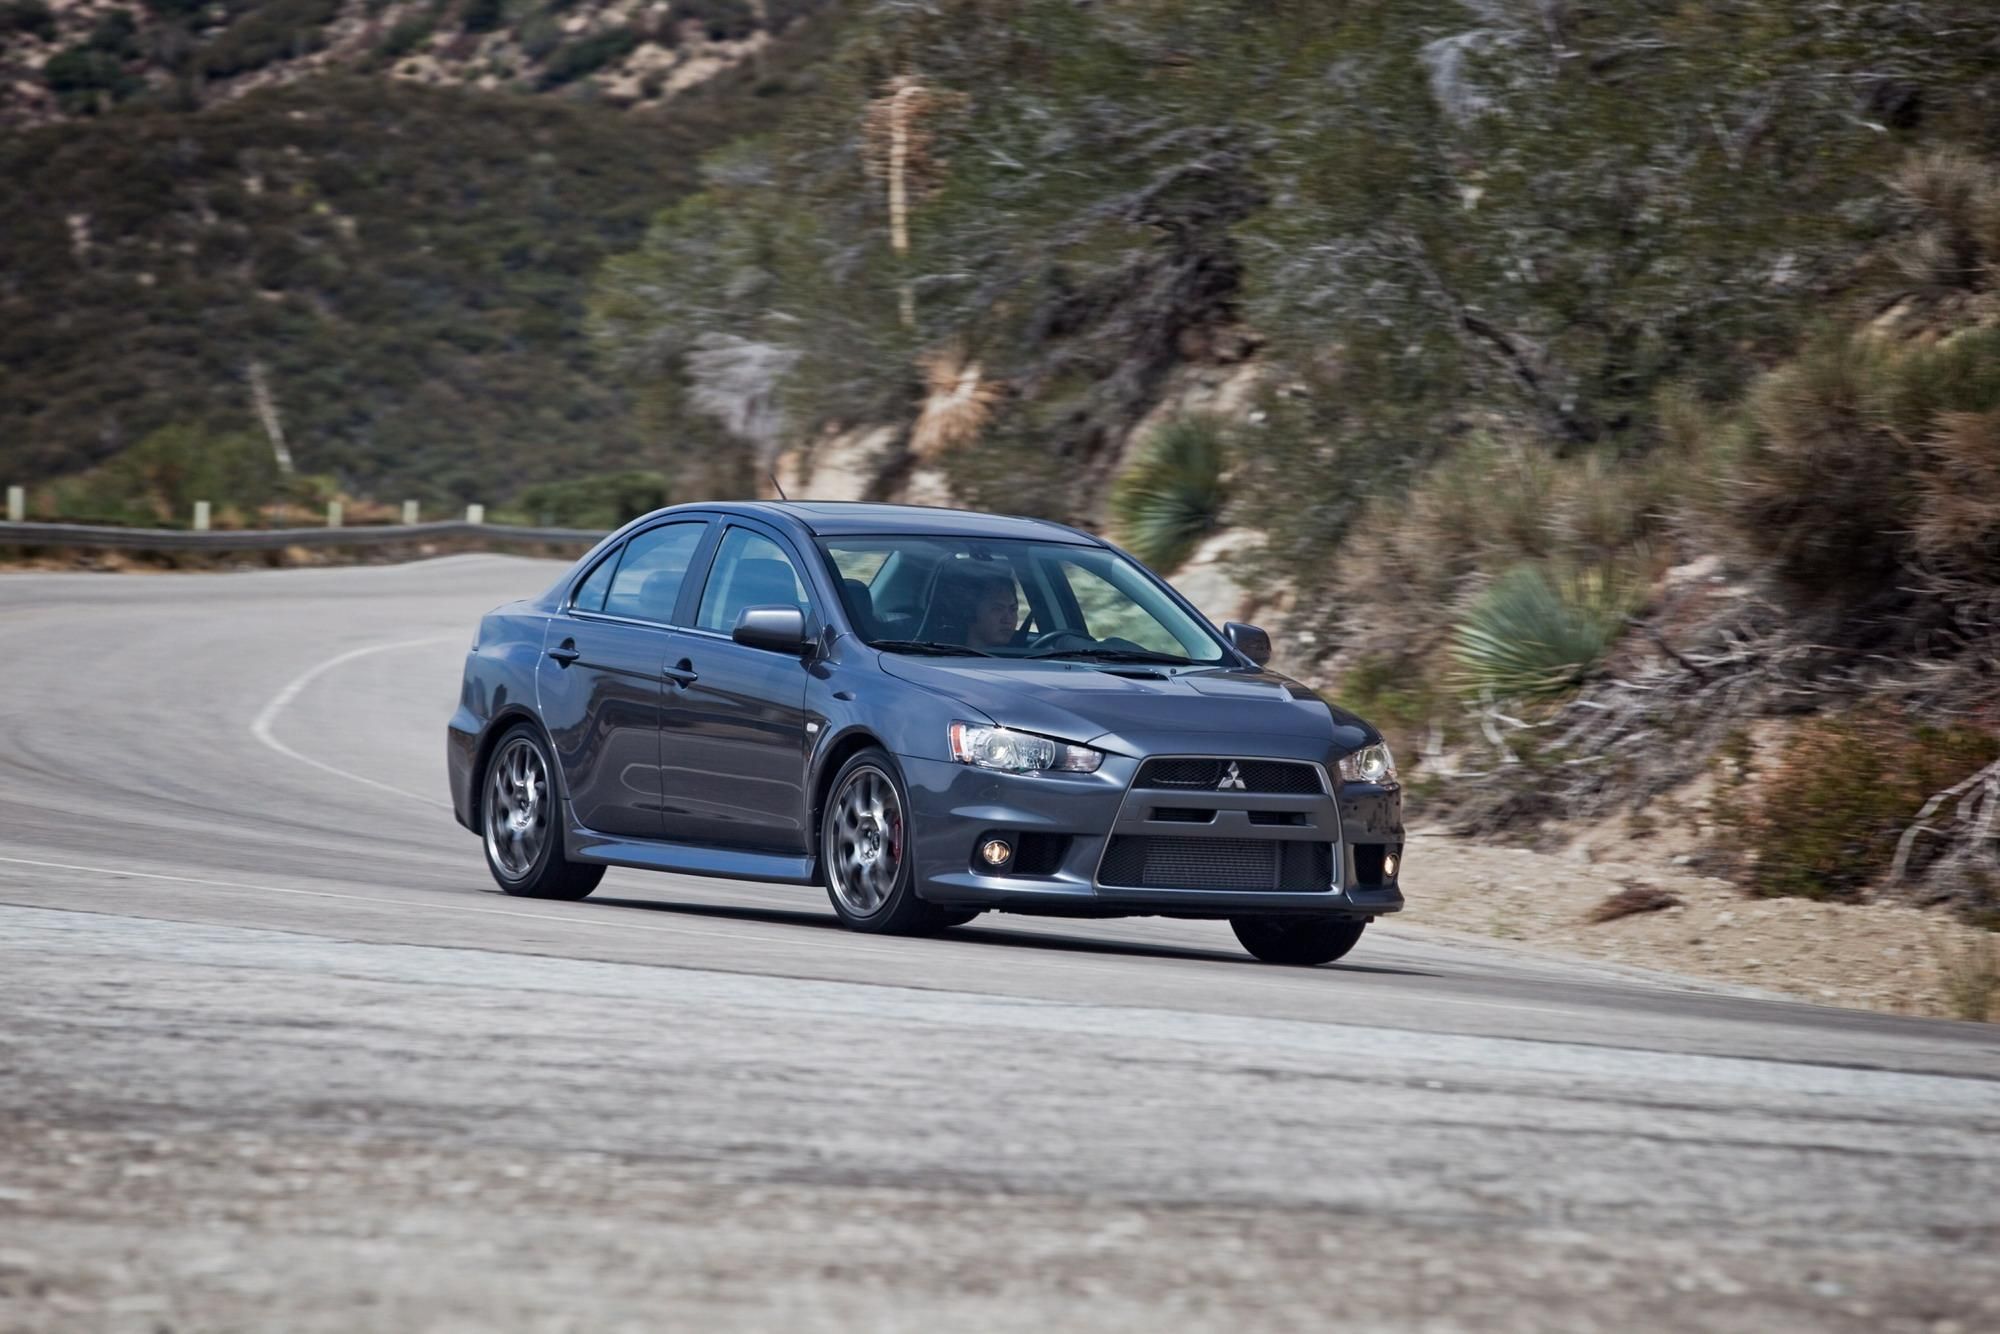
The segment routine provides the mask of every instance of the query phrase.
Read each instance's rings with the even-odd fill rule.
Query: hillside
[[[1700,835],[1691,857],[1768,895],[1949,900],[1974,919],[2000,923],[2000,718],[1993,705],[2000,652],[2000,11],[1983,0],[1677,6],[1622,0],[1587,7],[1425,0],[1396,5],[996,2],[871,8],[854,21],[819,93],[602,271],[594,306],[603,348],[686,416],[730,423],[741,486],[772,467],[798,492],[944,498],[1104,527],[1223,615],[1253,615],[1278,627],[1284,663],[1390,728],[1428,820],[1557,843],[1580,821],[1619,821],[1641,842],[1670,822]],[[693,490],[725,475],[707,450],[676,465]]]
[[[37,481],[101,462],[165,429],[227,435],[256,429],[249,367],[260,365],[301,469],[346,488],[431,499],[502,499],[539,480],[645,461],[648,446],[627,388],[595,372],[582,328],[584,295],[600,260],[636,242],[655,212],[699,185],[701,155],[737,135],[769,127],[801,85],[815,35],[797,27],[758,62],[730,68],[657,111],[627,112],[602,100],[434,87],[377,75],[327,73],[184,110],[138,105],[9,134],[0,144],[0,172],[11,185],[0,202],[0,366],[6,367],[0,417],[10,479]]]
[[[1103,527],[1218,613],[1269,622],[1287,667],[1385,725],[1427,819],[1553,844],[1586,823],[1664,848],[1664,826],[1696,840],[1672,855],[1772,896],[1948,902],[1974,922],[2000,918],[2000,9],[1987,0],[1546,4],[1536,0],[1175,0],[624,6],[346,6],[287,30],[277,4],[115,20],[81,7],[42,20],[13,0],[6,51],[50,93],[51,50],[121,83],[49,102],[16,77],[24,129],[0,153],[10,190],[0,210],[0,432],[13,476],[71,479],[36,500],[179,513],[191,467],[248,512],[271,497],[249,386],[261,366],[305,470],[350,495],[476,500],[563,522],[605,524],[665,499],[761,491],[964,503]],[[290,34],[241,69],[218,55],[275,26]]]
[[[497,91],[550,92],[637,108],[662,102],[756,56],[794,21],[825,6],[814,0],[533,0],[119,0],[0,0],[0,126],[32,124],[107,113],[121,107],[197,108],[319,75],[359,72],[429,86]]]

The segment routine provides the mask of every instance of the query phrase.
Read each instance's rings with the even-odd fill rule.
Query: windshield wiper
[[[876,640],[868,641],[871,647],[887,651],[939,654],[937,655],[993,657],[1000,656],[963,644],[924,640]]]
[[[1030,658],[1073,658],[1082,660],[1112,662],[1143,663],[1178,666],[1196,665],[1193,661],[1184,657],[1143,650],[1108,647],[1056,649],[1025,655]]]

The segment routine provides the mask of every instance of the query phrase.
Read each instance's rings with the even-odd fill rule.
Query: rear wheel
[[[907,814],[908,806],[900,776],[887,753],[873,746],[852,756],[836,775],[821,823],[821,852],[831,904],[843,923],[853,930],[881,934],[915,934],[952,924],[952,914],[925,902],[916,893]]]
[[[1242,945],[1256,958],[1267,963],[1310,966],[1331,962],[1346,955],[1360,939],[1367,925],[1367,920],[1300,916],[1243,916],[1230,918],[1231,926]]]
[[[562,852],[563,833],[556,791],[552,779],[553,763],[537,729],[524,723],[507,733],[494,749],[484,774],[480,818],[488,868],[501,889],[508,895],[548,899],[579,900],[591,893],[604,876],[604,866],[570,862]]]

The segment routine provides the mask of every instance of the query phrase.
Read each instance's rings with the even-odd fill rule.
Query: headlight
[[[1368,783],[1376,785],[1394,785],[1397,780],[1397,770],[1388,745],[1379,743],[1364,747],[1342,758],[1339,762],[1340,777],[1345,781]]]
[[[986,768],[1018,773],[1053,771],[1087,773],[1096,771],[1103,760],[1103,754],[1090,748],[1008,729],[955,721],[948,730],[953,760]]]

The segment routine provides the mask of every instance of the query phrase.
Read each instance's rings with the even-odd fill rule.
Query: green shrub
[[[130,10],[116,8],[105,12],[93,28],[87,44],[90,48],[126,59],[137,56],[140,51],[136,20]]]
[[[1853,901],[1890,868],[1900,836],[1929,797],[1959,781],[2000,756],[2000,739],[1975,729],[1923,726],[1891,712],[1818,719],[1804,725],[1782,752],[1771,773],[1762,780],[1745,826],[1747,849],[1755,858],[1750,887],[1760,895]]]
[[[1451,653],[1458,683],[1472,692],[1508,699],[1558,694],[1582,682],[1614,644],[1636,602],[1629,583],[1610,566],[1597,566],[1570,573],[1552,573],[1540,564],[1526,564],[1507,571],[1480,598],[1454,632]]]
[[[273,62],[318,50],[325,43],[324,26],[340,14],[341,0],[269,0],[237,18],[203,50],[201,60],[203,71],[214,78],[225,78],[257,69]]]
[[[639,43],[639,33],[631,27],[619,27],[592,34],[560,46],[549,56],[541,76],[541,87],[554,88],[580,79],[629,54]]]
[[[198,20],[208,6],[206,0],[145,0],[145,7],[156,17],[164,20],[190,22]]]
[[[461,26],[465,31],[473,33],[486,33],[500,28],[505,23],[505,0],[467,0],[461,14]]]
[[[397,22],[385,36],[376,53],[377,59],[385,63],[392,63],[416,50],[435,31],[435,19],[428,13],[420,12]]]
[[[289,482],[278,471],[270,446],[258,436],[237,432],[214,433],[191,425],[162,428],[95,469],[57,483],[58,506],[61,517],[133,523],[188,523],[195,500],[209,500],[218,513],[226,509],[252,511],[289,496]]]
[[[1186,415],[1164,424],[1142,445],[1138,458],[1116,479],[1111,498],[1111,510],[1116,538],[1153,569],[1168,573],[1179,566],[1202,538],[1219,527],[1227,493],[1224,475],[1228,451],[1226,428],[1218,417]]]
[[[46,41],[55,39],[57,28],[53,12],[45,0],[15,0],[11,3],[0,6],[0,37],[20,33],[30,35]]]
[[[672,502],[672,483],[663,473],[635,470],[540,484],[523,491],[515,507],[531,522],[545,525],[608,530]]]
[[[707,37],[713,41],[740,40],[753,34],[758,28],[756,14],[748,0],[682,0],[674,6],[673,18],[678,21],[694,20],[700,22]]]
[[[137,49],[134,22],[128,11],[114,10],[103,16],[87,41],[64,50],[48,60],[41,71],[44,82],[56,96],[62,110],[70,114],[84,114],[111,103],[125,100],[143,89],[144,81],[127,68],[127,62]]]
[[[563,34],[560,24],[552,15],[544,12],[531,15],[518,26],[516,34],[524,54],[530,61],[542,61],[562,44]]]

